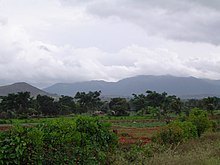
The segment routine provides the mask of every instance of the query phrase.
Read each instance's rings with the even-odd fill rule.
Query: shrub
[[[161,128],[161,130],[153,137],[153,141],[158,143],[167,145],[168,144],[177,144],[184,141],[188,139],[197,137],[196,127],[190,122],[181,122],[175,121],[177,122],[173,122]]]
[[[195,108],[196,109],[192,109],[191,113],[189,115],[188,121],[192,122],[196,127],[198,136],[200,137],[202,133],[203,133],[211,127],[211,123],[208,117],[208,113],[206,111]]]
[[[155,142],[162,144],[176,144],[182,141],[183,141],[184,137],[184,133],[183,129],[179,126],[177,125],[169,124],[161,128],[159,132],[154,136],[152,140]]]
[[[210,121],[211,125],[211,129],[214,133],[215,132],[218,130],[218,123],[215,121],[212,120]]]
[[[58,120],[53,120],[37,126],[29,127],[16,126],[12,129],[8,131],[4,132],[0,132],[0,164],[104,164],[107,158],[109,151],[114,149],[117,143],[117,139],[114,133],[109,131],[109,126],[96,120],[89,118],[83,118],[85,117],[74,120],[67,120],[62,119]]]
[[[159,143],[164,144],[176,144],[180,142],[184,141],[191,138],[200,137],[202,134],[203,133],[210,128],[212,128],[212,130],[215,130],[217,126],[216,122],[211,122],[208,117],[208,113],[205,111],[198,109],[192,109],[191,114],[190,112],[189,117],[182,117],[181,116],[180,121],[176,121],[169,124],[163,127],[162,128],[154,137],[153,140]]]
[[[42,142],[43,133],[40,129],[34,128],[26,128],[19,126],[17,126],[10,130],[11,131],[5,132],[0,134],[0,164],[28,164],[26,163],[33,164],[37,164],[41,161],[42,155],[42,148],[43,140]]]
[[[184,135],[183,135],[185,140],[192,138],[194,138],[198,137],[197,132],[196,126],[194,125],[193,124],[193,123],[188,121],[180,122],[177,121],[170,124],[177,125],[183,130]]]
[[[82,164],[95,163],[100,162],[104,163],[104,161],[107,157],[107,153],[116,146],[118,139],[117,141],[117,137],[112,131],[110,134],[109,130],[110,126],[109,124],[101,123],[96,119],[88,118],[89,117],[86,117],[82,118],[78,118],[76,121],[76,129],[80,134],[80,146],[79,146],[82,152],[79,153],[81,158],[78,162],[78,163]]]
[[[80,139],[79,134],[76,130],[76,126],[75,121],[59,120],[54,120],[49,123],[48,122],[42,125],[42,127],[44,131],[44,142],[43,149],[44,147],[43,154],[43,160],[44,164],[60,164],[74,162],[76,155],[74,148],[76,151],[76,146],[80,145],[79,144]]]

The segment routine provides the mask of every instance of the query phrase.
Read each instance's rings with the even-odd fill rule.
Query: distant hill
[[[140,76],[132,77],[121,80],[117,82],[93,81],[80,82],[74,83],[59,83],[44,89],[46,91],[51,93],[55,93],[61,95],[65,95],[74,96],[76,92],[81,91],[87,92],[89,91],[102,90],[102,95],[107,96],[130,96],[134,93],[139,94],[144,93],[148,90],[151,90],[159,92],[166,92],[171,95],[176,95],[183,98],[198,98],[210,96],[220,96],[220,81],[216,80],[199,79],[192,77],[178,77],[166,75],[164,76],[153,76],[149,75],[149,76],[142,75]]]
[[[54,95],[39,89],[24,82],[18,82],[20,83],[15,83],[11,85],[1,86],[0,87],[0,96],[6,96],[10,93],[26,92],[26,91],[31,93],[31,96],[35,96],[39,95],[37,94],[50,96],[53,97],[57,95]]]

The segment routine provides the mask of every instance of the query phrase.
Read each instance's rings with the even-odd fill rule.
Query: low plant
[[[194,108],[190,113],[188,119],[188,121],[192,122],[196,127],[198,136],[200,137],[202,134],[212,126],[212,124],[208,117],[208,113],[206,111],[198,109],[199,108]]]
[[[173,124],[169,124],[161,128],[159,132],[152,138],[153,142],[155,142],[161,144],[178,144],[178,143],[183,141],[185,139],[184,135],[184,131],[179,125]]]
[[[169,145],[167,144],[172,144],[176,145],[177,144],[185,141],[191,138],[196,138],[197,136],[197,129],[195,125],[194,125],[190,122],[186,121],[182,122],[178,121],[175,121],[161,128],[159,132],[154,136],[153,136],[152,140],[157,143],[162,144]]]
[[[37,128],[31,128],[19,126],[15,126],[15,127],[10,130],[11,131],[1,133],[0,136],[0,164],[25,164],[29,163],[30,164],[37,163],[41,162],[42,158],[43,135],[43,131]]]
[[[108,129],[110,129],[110,125],[105,124],[98,121],[98,120],[87,117],[81,117],[76,119],[54,120],[37,125],[33,126],[25,126],[18,125],[11,129],[5,132],[0,132],[0,164],[9,164],[7,165],[16,164],[104,164],[108,157],[109,152],[113,151],[117,143],[117,138],[115,134]]]

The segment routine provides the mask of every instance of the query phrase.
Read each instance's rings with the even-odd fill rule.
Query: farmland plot
[[[160,126],[166,125],[165,124],[165,122],[161,122],[157,120],[115,120],[109,121],[107,121],[112,123],[112,129],[116,132],[119,137],[119,143],[124,144],[131,144],[138,143],[145,144],[150,142],[151,141],[151,137],[159,130]]]

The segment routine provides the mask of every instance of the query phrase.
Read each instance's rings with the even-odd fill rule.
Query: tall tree
[[[102,91],[94,91],[96,92],[89,91],[88,93],[82,92],[77,92],[74,98],[75,98],[77,103],[79,104],[77,105],[80,110],[80,113],[87,112],[94,112],[94,111],[99,109],[101,107],[102,103],[100,98],[101,92]]]
[[[138,94],[140,95],[133,94],[133,97],[130,101],[132,107],[134,107],[134,110],[137,111],[142,110],[140,109],[145,109],[148,105],[147,99],[145,95],[143,94]]]
[[[149,106],[156,107],[165,108],[166,104],[165,104],[167,100],[166,99],[167,93],[164,92],[161,94],[154,91],[149,91],[149,90],[146,92],[147,94],[146,98]]]
[[[126,111],[130,111],[128,110],[130,109],[129,104],[125,98],[121,98],[117,97],[118,98],[112,98],[109,104],[110,109],[114,111],[115,114],[113,115],[119,116],[123,116],[128,115],[130,114]]]
[[[2,97],[1,106],[2,111],[7,112],[12,112],[18,115],[23,114],[27,114],[30,104],[31,97],[30,96],[30,92],[20,92],[16,93],[8,94],[8,96],[6,96]]]
[[[44,115],[58,115],[59,111],[59,109],[57,105],[56,103],[55,105],[54,99],[45,95],[44,96],[38,95],[36,99],[37,101],[38,107],[38,111],[42,113]]]
[[[16,105],[18,109],[18,113],[23,114],[21,113],[26,114],[28,113],[28,111],[29,107],[31,98],[30,96],[30,92],[18,92],[16,99],[15,98]]]
[[[215,114],[212,112],[220,107],[220,98],[214,97],[206,97],[208,98],[204,98],[200,101],[202,101],[203,109],[205,109],[210,113],[213,115]]]
[[[58,112],[62,115],[66,115],[72,113],[74,113],[76,108],[76,106],[73,98],[69,96],[64,96],[62,95],[59,99],[58,104],[59,102],[60,112]]]

